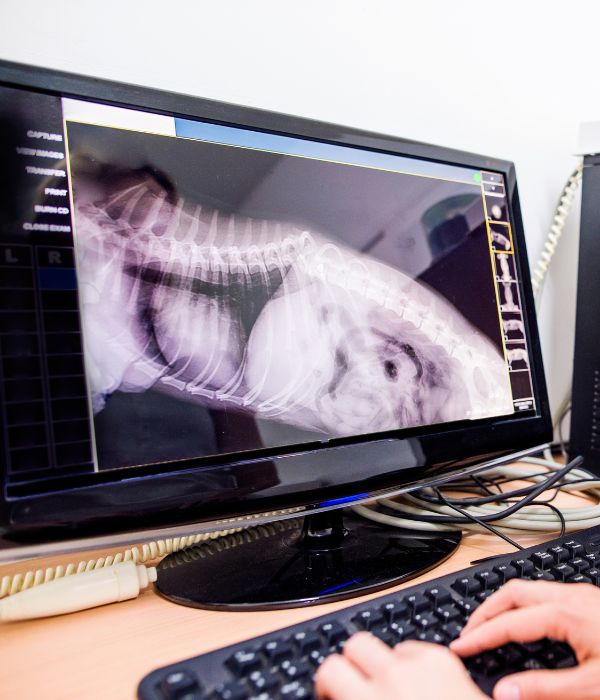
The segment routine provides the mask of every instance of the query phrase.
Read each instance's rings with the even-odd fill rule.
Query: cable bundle
[[[481,474],[450,482],[441,487],[426,487],[394,498],[382,499],[371,505],[353,507],[354,513],[383,524],[423,531],[439,531],[460,530],[475,532],[490,530],[517,548],[522,548],[508,535],[560,532],[561,537],[565,532],[591,527],[600,523],[600,480],[579,466],[583,459],[577,458],[565,465],[549,459],[529,458],[524,461],[537,467],[530,469],[512,466],[498,466]],[[559,491],[583,495],[595,500],[591,506],[558,508],[552,503]],[[518,481],[526,484],[506,491],[507,486]],[[467,493],[472,495],[457,497],[456,492]]]

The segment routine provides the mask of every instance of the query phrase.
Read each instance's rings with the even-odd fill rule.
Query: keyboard
[[[446,645],[458,636],[470,615],[482,602],[507,581],[514,578],[600,584],[600,525],[524,550],[498,557],[461,571],[388,594],[252,639],[155,670],[143,679],[138,688],[138,697],[143,700],[302,700],[314,697],[312,678],[318,666],[328,654],[341,651],[349,636],[358,630],[368,630],[391,646],[408,639],[416,639]],[[576,665],[574,654],[568,645],[547,639],[542,639],[533,643],[507,645],[464,660],[467,670],[483,692],[490,695],[497,680],[508,674],[529,669],[556,669]]]

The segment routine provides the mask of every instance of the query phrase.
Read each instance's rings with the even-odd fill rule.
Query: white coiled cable
[[[537,262],[532,273],[532,284],[535,298],[538,305],[540,300],[546,275],[564,229],[565,224],[571,210],[576,193],[582,179],[583,163],[580,162],[570,176],[561,193],[557,204],[555,208],[549,232]]]
[[[65,565],[59,565],[55,567],[41,568],[11,575],[5,575],[0,580],[0,599],[60,578],[113,566],[122,562],[132,561],[136,564],[142,564],[206,541],[213,540],[242,531],[249,525],[242,527],[234,527],[213,532],[158,540],[132,547],[122,551],[95,559],[83,560]],[[298,512],[303,509],[297,508],[249,516],[253,519],[263,518],[267,516],[276,516]],[[233,524],[237,519],[223,520],[223,524]],[[247,517],[244,522],[249,522]]]
[[[154,541],[137,546],[132,547],[120,552],[95,559],[84,560],[66,565],[59,565],[55,567],[41,568],[13,575],[5,575],[0,580],[0,599],[27,589],[64,577],[112,566],[125,561],[132,561],[137,564],[142,564],[167,555],[198,543],[240,531],[241,527],[207,534],[200,534]]]

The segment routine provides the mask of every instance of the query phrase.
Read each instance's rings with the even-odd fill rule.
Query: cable
[[[561,237],[578,188],[582,179],[583,163],[579,162],[568,179],[560,195],[554,211],[552,221],[548,235],[532,274],[532,282],[535,300],[539,306],[545,278]]]
[[[468,532],[481,532],[491,522],[500,535],[521,535],[536,532],[545,533],[564,532],[600,525],[600,480],[579,466],[582,460],[578,458],[565,465],[550,459],[528,458],[523,460],[536,468],[528,470],[521,467],[501,466],[477,475],[481,485],[478,496],[459,498],[453,492],[465,489],[465,480],[461,479],[444,485],[442,494],[447,503],[441,503],[434,489],[426,488],[391,499],[383,499],[372,505],[353,507],[354,512],[377,522],[415,530],[434,531],[464,530]],[[548,502],[554,500],[557,490],[584,495],[594,499],[593,505],[560,509]],[[516,480],[530,482],[528,485],[494,495],[488,493],[491,487],[509,484]],[[539,496],[546,491],[555,491],[549,500],[541,500]],[[456,514],[456,507],[463,511],[465,515]],[[538,466],[543,466],[546,471],[540,471]],[[473,522],[477,517],[482,523]],[[469,487],[473,491],[473,481]]]
[[[462,516],[471,520],[478,524],[483,528],[494,534],[509,543],[516,549],[524,549],[523,547],[502,532],[474,515],[467,510],[463,510],[456,506],[451,504],[444,497],[439,489],[436,489],[441,501],[456,511]]]
[[[58,579],[114,566],[124,562],[132,562],[137,565],[146,563],[200,543],[230,535],[245,530],[249,526],[230,528],[214,532],[165,539],[153,541],[129,548],[122,551],[95,559],[84,560],[66,565],[59,565],[42,569],[31,570],[13,575],[5,575],[0,580],[0,601],[4,598]],[[258,519],[267,516],[276,516],[298,512],[302,509],[295,508],[249,516],[253,519]],[[247,522],[248,518],[231,518],[217,523],[230,525],[242,521]]]
[[[526,496],[520,501],[499,512],[487,514],[480,516],[482,520],[491,521],[503,519],[508,517],[532,502],[538,495],[551,486],[570,471],[583,462],[583,457],[577,457],[547,479],[547,481],[540,484],[536,487]],[[444,515],[423,515],[416,513],[409,515],[405,513],[405,517],[409,517],[417,520],[425,520],[443,523],[461,523],[462,519],[459,520],[455,517]],[[504,499],[498,497],[499,502]],[[389,501],[385,499],[386,505]]]
[[[566,417],[571,411],[572,407],[571,396],[569,391],[568,401],[564,402],[564,407],[559,411],[557,420],[555,426],[558,432],[559,444],[561,452],[565,458],[567,455],[566,442],[565,442],[563,430],[563,423]]]

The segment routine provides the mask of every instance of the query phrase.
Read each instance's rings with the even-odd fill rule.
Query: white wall
[[[576,132],[581,121],[600,119],[597,49],[590,33],[600,22],[600,5],[590,0],[567,4],[553,0],[487,0],[395,0],[305,0],[293,3],[282,0],[223,1],[90,0],[0,0],[0,57],[12,60],[178,91],[325,120],[515,160],[531,261],[537,260],[561,185],[575,165]],[[554,408],[569,387],[572,356],[578,217],[571,217],[545,292],[541,326],[549,388]]]

